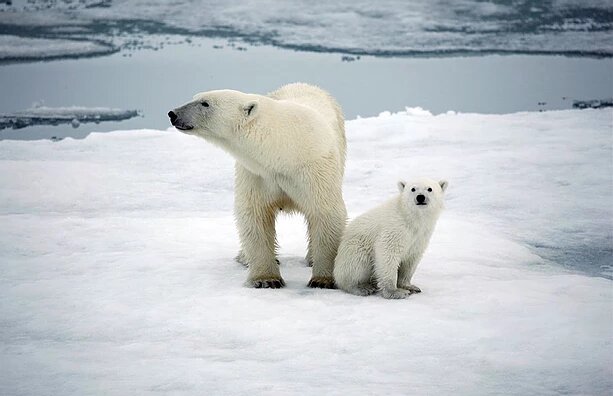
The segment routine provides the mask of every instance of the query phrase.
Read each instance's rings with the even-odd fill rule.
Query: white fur
[[[399,194],[381,205],[359,216],[348,225],[344,235],[335,261],[334,276],[337,287],[355,295],[369,295],[380,289],[383,298],[404,298],[410,294],[421,292],[419,288],[411,284],[411,279],[428,244],[438,218],[443,207],[444,192],[447,186],[447,181],[436,182],[430,179],[421,179],[410,183],[398,182]],[[417,198],[420,194],[425,196],[427,205],[417,205]]]
[[[179,120],[173,125],[192,128],[183,132],[201,137],[221,147],[236,158],[235,175],[235,216],[242,248],[237,259],[249,265],[248,284],[255,287],[277,287],[283,283],[276,258],[275,218],[280,209],[286,212],[296,211],[304,214],[308,227],[309,248],[307,258],[313,262],[313,274],[309,285],[316,287],[333,287],[333,265],[346,219],[346,211],[342,195],[342,182],[344,171],[346,145],[343,116],[337,102],[323,90],[307,84],[297,83],[284,86],[266,96],[227,90],[206,92],[195,95],[193,101],[175,110]]]

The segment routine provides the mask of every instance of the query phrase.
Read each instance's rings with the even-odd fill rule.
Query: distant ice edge
[[[78,127],[80,123],[84,123],[110,121],[120,121],[139,116],[138,110],[127,110],[99,107],[94,108],[82,107],[36,107],[21,112],[17,112],[9,114],[0,114],[0,130],[7,128],[18,129],[38,125],[56,125],[70,123],[74,128]]]
[[[547,7],[532,6],[528,11],[521,7],[470,0],[451,2],[412,1],[410,6],[399,0],[388,2],[371,2],[360,0],[331,2],[325,7],[315,7],[302,0],[269,3],[264,7],[254,7],[253,2],[238,0],[229,8],[222,2],[209,2],[206,13],[193,13],[201,4],[192,0],[183,2],[181,8],[168,1],[156,0],[148,2],[147,13],[127,0],[104,2],[96,0],[82,0],[78,2],[52,2],[40,8],[33,4],[0,7],[0,54],[20,51],[24,48],[14,41],[16,36],[30,40],[65,41],[55,46],[57,50],[74,40],[112,47],[112,51],[149,47],[148,36],[161,35],[220,38],[259,45],[263,44],[301,51],[349,54],[354,55],[431,57],[497,54],[520,54],[613,57],[613,44],[610,33],[613,29],[613,8],[605,3],[598,5],[577,0],[554,2]],[[49,49],[41,46],[39,50],[28,49],[29,54],[20,59],[35,59],[37,50],[41,60],[49,56]],[[82,49],[72,47],[57,57],[79,57],[83,55]],[[13,36],[3,48],[2,42]]]

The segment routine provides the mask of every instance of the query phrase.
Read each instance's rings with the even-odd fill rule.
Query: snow
[[[0,61],[15,60],[43,59],[74,56],[88,56],[108,54],[116,51],[113,47],[96,41],[38,38],[21,37],[10,35],[0,35]]]
[[[37,1],[5,8],[0,14],[0,22],[9,32],[13,27],[22,33],[25,26],[63,37],[70,31],[56,30],[52,27],[82,27],[89,36],[114,41],[120,36],[129,35],[124,45],[143,37],[133,32],[199,34],[315,51],[379,55],[452,54],[503,52],[520,53],[552,53],[602,55],[611,56],[613,52],[612,24],[611,15],[613,8],[609,1],[560,0],[548,2],[546,7],[527,7],[521,4],[509,5],[473,0],[417,0],[409,2],[398,0],[371,1],[365,0],[310,1],[305,0],[279,1],[270,0],[260,1],[239,0],[231,2],[216,0],[204,2],[194,0],[170,1],[166,0],[142,1],[115,0],[111,3],[95,0],[65,1]],[[77,30],[76,35],[83,37],[83,30]]]
[[[65,123],[70,123],[76,129],[82,122],[120,121],[128,119],[138,116],[137,110],[126,110],[102,107],[84,107],[80,106],[60,107],[56,107],[38,106],[22,111],[6,114],[0,114],[0,129],[9,128],[18,129],[36,125],[55,125]]]
[[[305,228],[301,217],[282,217],[279,222],[281,271],[288,285],[282,290],[259,290],[242,287],[247,271],[232,260],[239,246],[232,216],[233,159],[202,140],[173,131],[140,130],[90,134],[85,140],[39,141],[0,141],[0,360],[0,394],[225,394],[339,394],[608,394],[613,387],[612,306],[611,280],[585,273],[607,274],[588,252],[601,249],[610,265],[612,208],[611,119],[612,109],[491,115],[449,113],[435,116],[420,108],[347,122],[348,156],[344,193],[350,216],[355,216],[395,193],[397,179],[421,175],[445,178],[450,182],[447,205],[414,281],[424,292],[401,301],[356,297],[337,290],[315,290],[305,287],[311,270],[305,266]],[[564,268],[570,258],[585,265],[584,270]]]

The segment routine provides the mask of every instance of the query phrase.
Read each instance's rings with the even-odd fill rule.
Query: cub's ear
[[[406,184],[406,182],[404,181],[399,181],[397,184],[399,192],[403,192],[405,188]]]
[[[445,192],[445,190],[446,190],[448,186],[448,182],[446,180],[443,180],[439,181],[439,183],[440,186],[442,191]]]
[[[257,113],[258,107],[258,102],[254,100],[249,102],[244,105],[243,106],[243,111],[246,118],[249,119],[253,118]]]

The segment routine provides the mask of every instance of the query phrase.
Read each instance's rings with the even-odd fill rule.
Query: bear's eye
[[[428,188],[427,190],[428,192],[432,192],[432,188]]]
[[[411,188],[411,192],[415,192],[417,190],[414,188],[415,187]]]
[[[202,104],[201,105],[204,107],[209,107],[209,103],[205,101],[204,101],[200,103]]]

